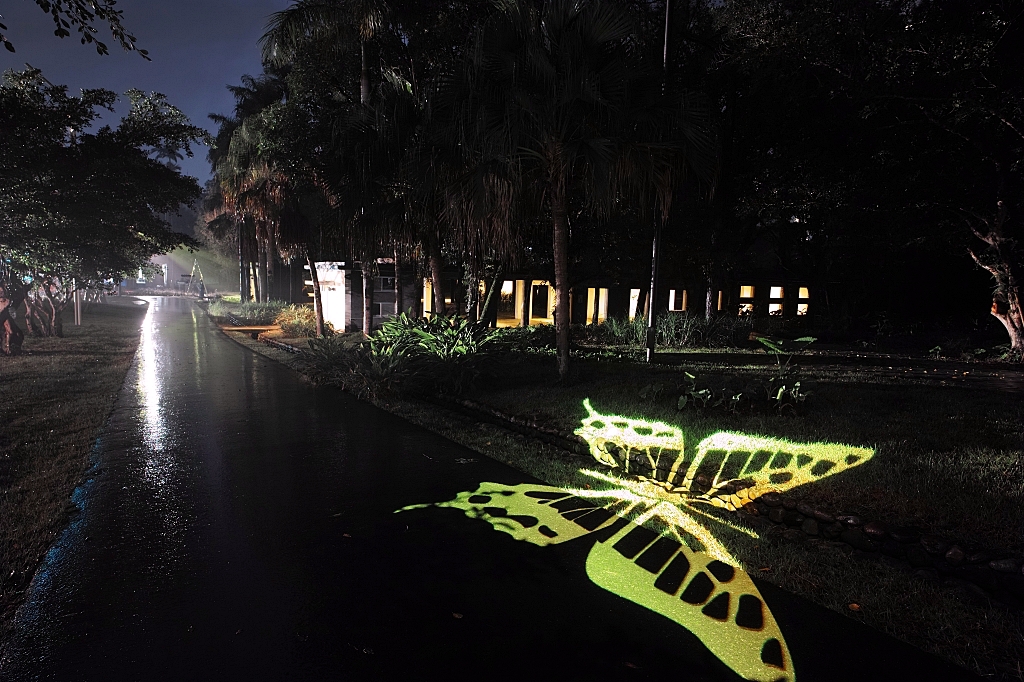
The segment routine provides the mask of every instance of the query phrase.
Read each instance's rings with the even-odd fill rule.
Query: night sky
[[[184,111],[196,125],[212,130],[208,113],[231,113],[233,99],[224,86],[238,83],[242,73],[257,74],[260,70],[258,42],[269,14],[287,7],[290,0],[121,0],[117,6],[124,11],[123,24],[137,39],[138,46],[149,51],[150,63],[135,53],[126,53],[112,38],[106,24],[100,24],[98,37],[107,44],[111,54],[101,57],[93,46],[81,44],[74,29],[70,38],[55,38],[53,20],[31,0],[0,0],[0,14],[17,52],[0,49],[0,70],[23,69],[26,62],[40,69],[52,83],[67,85],[74,95],[83,87],[106,88],[121,93],[132,87],[166,94],[170,102]],[[194,150],[195,156],[180,163],[185,172],[205,181],[210,175],[204,146]]]

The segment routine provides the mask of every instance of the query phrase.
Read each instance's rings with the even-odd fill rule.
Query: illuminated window
[[[740,287],[740,298],[745,299],[754,298],[754,287],[751,285],[744,285]]]
[[[780,316],[783,314],[783,308],[782,304],[778,303],[769,303],[769,315]]]
[[[514,282],[506,280],[507,281],[503,281],[502,286],[500,291],[503,296],[511,296],[514,291]]]
[[[685,311],[687,307],[687,294],[686,290],[678,291],[673,289],[669,291],[669,305],[668,309],[671,311]]]
[[[740,304],[739,309],[739,315],[753,315],[753,304],[747,303],[745,304]]]
[[[779,286],[771,286],[770,289],[770,299],[782,299],[784,296],[784,292],[783,287]]]
[[[800,303],[797,307],[797,315],[808,315],[809,306],[807,303]]]
[[[799,287],[798,297],[801,299],[809,299],[809,289],[806,287]]]

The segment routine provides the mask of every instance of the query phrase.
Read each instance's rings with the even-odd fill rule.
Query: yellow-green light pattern
[[[589,578],[604,589],[673,620],[697,636],[712,653],[745,679],[767,682],[795,679],[792,662],[781,632],[753,582],[744,571],[703,552],[695,552],[679,541],[627,520],[592,501],[555,487],[527,484],[513,486],[488,482],[471,492],[460,493],[454,500],[426,505],[414,505],[399,511],[428,507],[457,508],[471,518],[482,520],[518,540],[542,546],[562,543],[594,533],[598,540],[587,556],[586,569]]]
[[[403,508],[447,507],[459,509],[472,518],[483,520],[516,539],[543,546],[562,543],[593,533],[597,540],[587,558],[586,571],[592,581],[611,592],[673,620],[697,636],[712,653],[744,679],[768,682],[796,680],[793,663],[782,633],[749,575],[745,573],[706,522],[754,535],[750,530],[728,522],[710,509],[715,507],[733,511],[768,492],[782,492],[858,466],[873,457],[870,449],[830,443],[795,443],[781,439],[720,432],[705,438],[690,452],[681,429],[665,423],[600,414],[586,399],[583,404],[588,413],[576,433],[586,440],[596,461],[637,478],[631,479],[600,471],[581,471],[605,489],[564,490],[543,485],[483,483],[476,491],[461,493],[452,501]],[[644,524],[655,517],[669,529],[662,535]]]

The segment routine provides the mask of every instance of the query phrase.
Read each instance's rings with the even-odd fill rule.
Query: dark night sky
[[[138,46],[149,51],[150,63],[135,53],[126,53],[113,40],[105,24],[100,27],[99,38],[108,45],[110,55],[97,55],[94,46],[81,45],[74,30],[71,37],[60,39],[54,36],[52,19],[41,11],[33,0],[0,0],[0,14],[8,28],[7,34],[17,51],[14,55],[0,48],[0,70],[23,69],[26,62],[40,69],[51,82],[68,86],[72,94],[84,87],[105,88],[121,93],[132,87],[166,94],[171,103],[183,110],[195,124],[211,130],[208,113],[230,113],[234,100],[224,86],[238,83],[242,74],[260,72],[258,41],[269,15],[288,6],[290,0],[121,0],[117,6],[124,11],[123,23],[136,38]],[[195,156],[180,163],[184,171],[204,181],[209,177],[205,146],[194,150]]]

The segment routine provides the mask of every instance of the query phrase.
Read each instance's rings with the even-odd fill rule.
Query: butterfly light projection
[[[485,483],[446,502],[406,507],[399,511],[429,507],[454,507],[521,541],[543,546],[562,543],[590,534],[596,540],[586,559],[587,577],[606,590],[671,619],[694,634],[720,660],[744,679],[766,682],[795,681],[794,665],[781,630],[752,580],[711,529],[722,524],[754,536],[753,532],[722,519],[712,508],[734,510],[768,492],[780,492],[855,467],[873,456],[869,449],[826,443],[799,444],[777,439],[721,432],[704,439],[690,453],[681,430],[669,424],[598,414],[588,400],[583,402],[588,414],[576,433],[586,440],[596,461],[635,478],[587,470],[580,472],[610,487],[602,490],[565,490],[545,485]],[[647,527],[656,520],[661,532]]]

